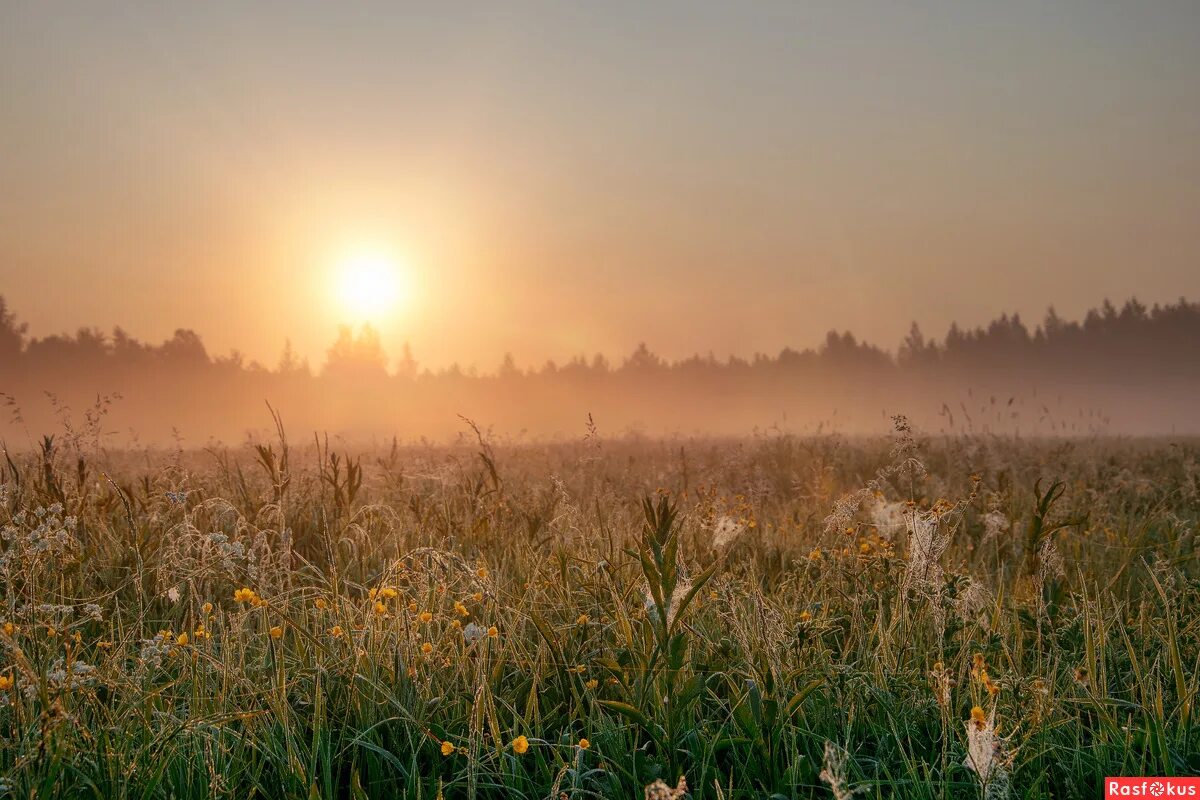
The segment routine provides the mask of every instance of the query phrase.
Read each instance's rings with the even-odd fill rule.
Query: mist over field
[[[0,800],[1084,800],[1116,795],[1114,781],[1172,798],[1200,784],[1200,488],[1200,2],[792,0],[508,0],[504,2],[0,0]]]
[[[162,344],[141,343],[124,332],[81,329],[74,335],[26,338],[15,312],[5,310],[0,331],[0,388],[7,404],[3,429],[8,442],[74,425],[94,414],[108,445],[231,442],[270,429],[269,403],[295,430],[323,432],[361,443],[386,439],[443,441],[463,430],[463,416],[506,439],[552,440],[582,436],[589,417],[606,432],[651,435],[744,435],[760,430],[800,433],[878,434],[890,429],[892,415],[905,414],[924,432],[1064,436],[1189,434],[1200,432],[1200,305],[1184,301],[1149,309],[1133,300],[1118,308],[1106,303],[1080,321],[1065,321],[1052,312],[1032,329],[1017,317],[1002,316],[986,327],[925,339],[916,323],[899,347],[888,350],[857,340],[851,332],[832,332],[818,347],[723,360],[701,356],[668,363],[644,345],[625,357],[587,356],[526,370],[509,357],[493,371],[423,368],[409,350],[398,359],[386,353],[372,328],[344,329],[320,365],[298,360],[289,350],[269,368],[232,355],[210,355],[199,332],[180,330]]]

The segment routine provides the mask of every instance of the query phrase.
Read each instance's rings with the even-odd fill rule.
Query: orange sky
[[[341,321],[357,321],[332,295],[340,255],[363,246],[387,249],[404,267],[413,298],[380,322],[390,353],[408,339],[422,364],[495,366],[507,350],[525,365],[597,350],[619,358],[643,339],[663,355],[750,353],[813,345],[833,326],[893,348],[913,318],[938,335],[953,318],[972,325],[1013,309],[1038,319],[1050,303],[1069,317],[1107,297],[1157,301],[1200,296],[1200,47],[1200,7],[1193,3],[1093,4],[753,4],[477,4],[428,9],[292,3],[179,7],[37,3],[0,8],[0,291],[37,336],[94,324],[158,341],[177,327],[195,328],[214,353],[237,349],[273,364],[286,337],[318,363]]]

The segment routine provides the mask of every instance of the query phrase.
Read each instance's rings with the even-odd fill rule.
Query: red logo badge
[[[1200,799],[1200,777],[1108,777],[1104,780],[1106,800],[1110,798],[1194,798]]]

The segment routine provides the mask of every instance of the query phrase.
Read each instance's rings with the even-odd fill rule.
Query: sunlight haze
[[[1200,0],[443,0],[0,1],[0,799],[509,800],[618,798],[654,800],[1037,800],[1188,795],[1200,785],[1200,634]]]
[[[35,336],[117,324],[144,340],[162,341],[178,326],[195,329],[213,354],[235,349],[272,366],[289,336],[296,350],[319,364],[341,324],[363,321],[326,278],[338,250],[377,241],[397,250],[421,297],[375,320],[392,358],[407,340],[422,365],[495,367],[507,351],[525,366],[599,351],[618,359],[644,340],[664,356],[751,354],[814,345],[833,327],[893,350],[913,319],[937,336],[953,321],[974,325],[1013,310],[1036,322],[1050,305],[1074,316],[1108,298],[1160,302],[1200,294],[1200,156],[1200,107],[1195,89],[1200,6],[1190,3],[922,3],[603,4],[515,3],[402,8],[394,4],[210,3],[199,5],[8,3],[0,10],[0,288]],[[69,282],[70,294],[45,290]]]

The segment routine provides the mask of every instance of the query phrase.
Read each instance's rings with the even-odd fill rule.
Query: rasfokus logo
[[[1105,798],[1200,798],[1200,777],[1107,777],[1105,781]]]

